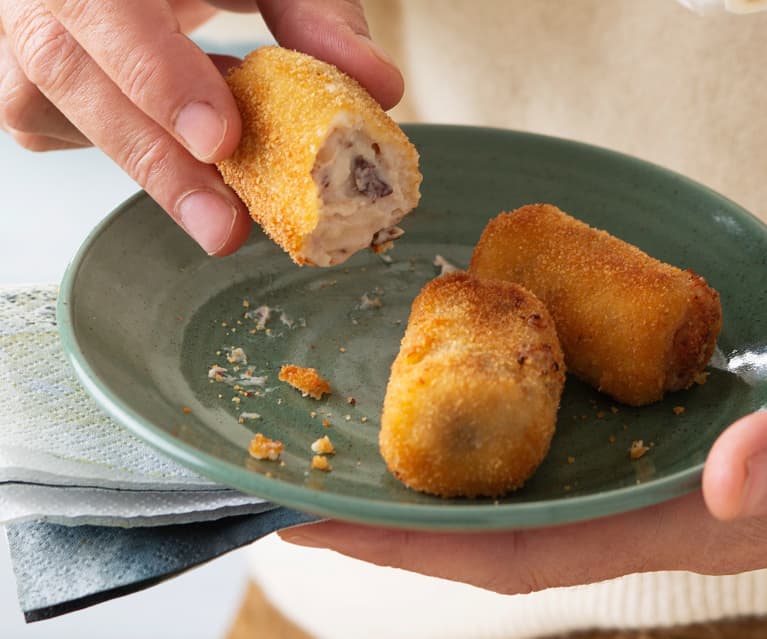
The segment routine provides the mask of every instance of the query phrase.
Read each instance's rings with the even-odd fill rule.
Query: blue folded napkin
[[[74,611],[147,588],[280,529],[314,520],[314,516],[281,507],[276,507],[266,512],[255,515],[236,516],[208,522],[150,527],[124,528],[105,526],[70,526],[33,521],[7,525],[6,531],[13,569],[16,577],[19,603],[27,622],[39,621]]]

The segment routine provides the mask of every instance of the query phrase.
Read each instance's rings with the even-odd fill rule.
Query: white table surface
[[[0,183],[2,190],[0,209],[0,285],[59,282],[69,260],[94,225],[118,204],[139,188],[107,158],[94,149],[35,154],[17,147],[8,136],[0,132]],[[246,562],[241,549],[151,589],[59,618],[26,625],[16,602],[15,587],[4,535],[0,534],[0,639],[50,638],[113,639],[144,637],[217,639],[224,636],[238,606],[246,585]]]

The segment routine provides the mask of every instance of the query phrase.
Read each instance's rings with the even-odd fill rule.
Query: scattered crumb
[[[329,382],[320,376],[316,369],[287,364],[282,366],[278,378],[279,380],[287,383],[301,392],[303,396],[309,396],[318,400],[322,398],[323,394],[331,394],[331,388]]]
[[[351,416],[350,414],[345,414],[344,417],[345,421],[350,421],[352,417]]]
[[[216,364],[213,364],[208,371],[208,378],[219,382],[223,380],[223,376],[228,370]]]
[[[283,449],[283,443],[277,440],[273,440],[265,436],[260,433],[256,433],[250,443],[249,448],[250,455],[257,459],[262,460],[268,459],[277,461]]]
[[[256,330],[264,330],[271,317],[272,310],[269,306],[263,305],[252,311],[249,311],[245,316],[252,319],[256,324]]]
[[[440,255],[436,255],[432,264],[440,269],[440,276],[460,270],[460,269],[448,261]]]
[[[288,328],[292,328],[294,326],[295,322],[283,311],[281,313],[279,318],[280,322]]]
[[[361,297],[359,307],[362,310],[367,310],[375,308],[380,308],[384,305],[379,297],[369,297],[367,293],[364,293]]]
[[[630,456],[633,461],[640,458],[648,452],[649,448],[643,445],[643,440],[634,440],[629,451]]]
[[[608,442],[611,444],[615,443],[616,439],[615,435],[611,434],[608,438]]]
[[[616,406],[612,406],[611,405],[610,410],[613,414],[617,414],[619,411],[619,410]]]
[[[247,299],[243,299],[242,304],[242,305],[244,308],[248,308],[250,307],[250,303]]]
[[[333,424],[326,419],[323,419],[322,422],[322,426],[325,427],[329,427]]]
[[[231,364],[247,364],[247,359],[246,355],[244,351],[241,347],[237,347],[231,349],[226,359]]]
[[[699,372],[694,378],[694,382],[699,385],[701,385],[705,384],[707,380],[710,375],[710,372]]]
[[[604,411],[600,411],[596,413],[597,420],[598,419],[602,419],[605,417],[605,413]]]
[[[256,376],[252,374],[252,371],[249,376],[247,370],[243,375],[238,381],[238,384],[244,387],[250,387],[255,386],[264,387],[269,376]]]
[[[335,454],[335,449],[329,437],[326,435],[314,441],[311,445],[311,449],[314,453],[318,454],[329,455]]]
[[[234,403],[239,404],[241,401],[240,397],[235,396],[230,400]]]
[[[346,348],[342,346],[338,348],[339,352],[344,353],[346,352]]]
[[[332,469],[332,467],[328,461],[327,457],[319,455],[313,455],[311,462],[311,468],[313,469],[320,470],[326,472],[330,472]]]
[[[183,406],[182,411],[185,414],[190,414],[192,411],[192,409],[188,406]]]
[[[568,456],[567,459],[567,463],[569,464],[573,464],[575,461],[575,457],[573,456]]]
[[[317,414],[317,412],[315,411],[310,411],[310,417],[312,418],[316,418]]]
[[[680,415],[685,412],[685,407],[681,406],[674,406],[672,410],[675,415]]]
[[[364,416],[360,418],[361,423],[366,423],[368,420],[369,419],[365,416]]]
[[[244,412],[239,415],[238,420],[239,423],[242,424],[247,420],[256,420],[261,418],[261,414],[254,412]]]
[[[391,264],[393,261],[392,257],[389,254],[385,253],[377,253],[378,256],[381,261],[387,264]]]
[[[568,484],[567,484],[563,486],[563,488],[565,492],[569,492],[571,490],[571,486]]]
[[[356,405],[356,400],[354,397],[348,396],[350,397],[347,397],[346,401],[349,405],[354,406]]]

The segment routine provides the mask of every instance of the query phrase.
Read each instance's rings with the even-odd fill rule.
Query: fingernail
[[[228,239],[235,222],[236,209],[221,196],[210,191],[194,191],[184,196],[177,205],[177,212],[180,223],[189,235],[209,254],[214,254],[222,248]]]
[[[747,474],[741,510],[741,515],[759,515],[767,513],[767,450],[751,456],[746,463]]]
[[[192,102],[183,107],[179,112],[174,123],[175,130],[189,149],[199,160],[206,161],[212,157],[221,144],[226,133],[227,123],[210,104],[203,102]]]
[[[386,64],[394,67],[398,67],[396,63],[390,55],[374,41],[368,36],[361,34],[357,34],[357,37],[370,49],[373,54]]]

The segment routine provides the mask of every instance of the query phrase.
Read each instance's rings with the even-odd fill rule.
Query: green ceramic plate
[[[283,504],[326,516],[398,526],[470,530],[547,525],[607,515],[663,501],[697,488],[705,455],[720,432],[735,419],[767,404],[767,228],[738,206],[703,187],[661,168],[601,149],[552,138],[499,130],[437,126],[408,126],[407,131],[421,152],[424,177],[422,204],[402,223],[406,231],[387,263],[367,251],[332,269],[298,268],[257,230],[239,253],[224,259],[207,258],[144,193],[136,195],[113,212],[91,235],[65,274],[58,311],[63,344],[81,381],[109,415],[170,457],[220,482]],[[410,303],[425,282],[437,275],[436,254],[464,267],[485,223],[500,211],[539,201],[551,202],[592,225],[604,228],[663,260],[698,271],[721,293],[725,321],[719,344],[724,357],[705,385],[672,395],[660,403],[640,410],[618,405],[575,380],[568,379],[551,453],[524,489],[499,500],[433,498],[407,490],[387,472],[377,450],[379,415],[390,367],[405,327]],[[276,380],[279,367],[286,362],[316,367],[332,382],[335,392],[323,401],[310,400]],[[247,445],[255,431],[285,442],[284,464],[248,458]],[[329,474],[309,469],[311,442],[327,433],[338,448]],[[651,448],[643,458],[631,462],[627,450],[638,438]],[[239,346],[248,358],[237,371],[226,355]],[[212,363],[228,369],[221,382],[207,377]],[[257,413],[260,417],[239,419],[241,413]]]

